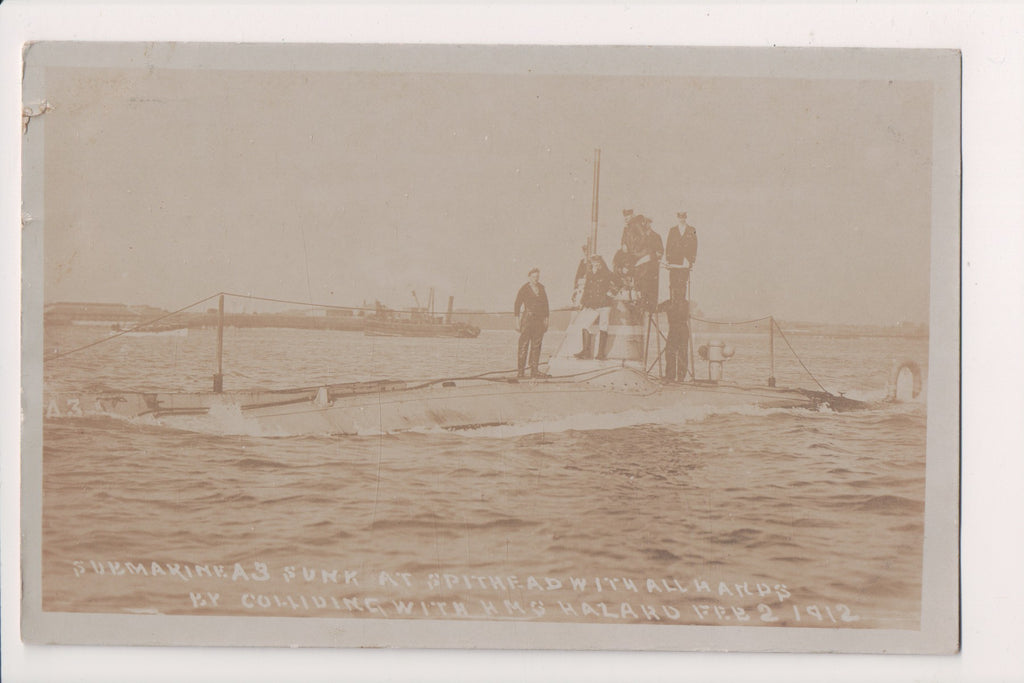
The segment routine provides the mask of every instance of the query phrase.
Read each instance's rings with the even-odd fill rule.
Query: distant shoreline
[[[125,328],[160,319],[158,325],[194,328],[215,328],[218,324],[218,313],[212,309],[202,312],[172,314],[168,311],[148,306],[130,306],[121,304],[62,302],[47,305],[44,310],[44,325],[53,326],[86,324]],[[224,323],[226,327],[249,328],[280,328],[349,331],[363,331],[372,315],[361,309],[333,309],[313,307],[310,311],[273,313],[224,313]],[[777,323],[786,334],[802,336],[909,338],[926,338],[930,335],[927,325],[918,323],[886,326],[882,325],[858,325],[831,323],[790,322],[776,319]],[[515,330],[515,318],[510,312],[456,311],[451,314],[451,322],[471,323],[485,330]],[[549,327],[555,331],[566,330],[573,314],[572,310],[553,310]],[[695,327],[702,329],[707,325],[698,322]],[[732,325],[732,321],[722,320],[722,325]],[[723,329],[721,334],[728,334],[729,330]],[[742,327],[733,332],[743,332]]]

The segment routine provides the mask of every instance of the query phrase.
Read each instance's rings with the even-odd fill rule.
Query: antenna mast
[[[594,256],[597,252],[598,212],[599,204],[599,190],[600,168],[600,161],[601,149],[595,149],[594,160],[593,194],[592,209],[592,218],[591,233],[587,243],[587,257]]]

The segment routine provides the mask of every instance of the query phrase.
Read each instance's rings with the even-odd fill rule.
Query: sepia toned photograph
[[[950,50],[910,50],[42,42],[26,46],[23,96],[22,470],[23,638],[35,643],[617,650],[954,653],[959,649],[960,54]]]

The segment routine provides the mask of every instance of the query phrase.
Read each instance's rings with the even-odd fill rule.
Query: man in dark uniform
[[[538,367],[543,336],[548,328],[549,316],[549,306],[546,291],[539,281],[539,269],[533,267],[528,274],[528,281],[519,290],[515,301],[514,310],[519,332],[517,377],[524,377],[528,358],[532,378],[547,378],[547,374],[540,372]]]
[[[673,292],[668,301],[661,304],[666,313],[669,329],[666,341],[665,353],[666,357],[666,379],[672,382],[684,380],[688,371],[689,321],[689,303],[681,293]]]
[[[606,359],[610,309],[613,295],[617,289],[617,280],[601,256],[595,255],[590,258],[590,272],[587,276],[580,301],[581,310],[578,316],[578,322],[584,326],[582,330],[581,351],[573,356],[579,359],[589,359],[594,357],[594,338],[589,330],[597,322],[599,329],[599,335],[597,347],[597,359],[602,360]]]
[[[624,242],[621,247],[613,257],[612,270],[621,290],[625,292],[628,300],[632,302],[636,297],[633,266],[635,259],[629,252]]]
[[[651,221],[642,215],[635,218],[641,219],[640,224],[639,242],[637,246],[630,249],[637,257],[634,267],[636,286],[639,291],[641,305],[645,311],[651,312],[655,311],[658,301],[659,275],[659,265],[664,251],[662,239],[651,227]]]
[[[641,214],[635,214],[631,209],[623,212],[626,218],[626,222],[622,233],[621,242],[625,250],[632,254],[636,255],[642,253],[642,246],[644,235],[644,224],[648,219]]]
[[[697,237],[695,228],[687,223],[687,212],[681,212],[676,214],[680,224],[670,229],[665,246],[665,260],[663,264],[669,271],[670,295],[681,291],[683,296],[688,298],[687,293],[690,271],[695,263],[697,248]]]
[[[687,213],[681,212],[677,214],[680,226],[674,226],[670,231],[666,242],[664,267],[669,270],[669,300],[662,304],[668,318],[669,330],[666,342],[666,379],[670,381],[683,381],[689,369],[687,365],[689,340],[689,313],[688,290],[690,271],[695,262],[697,249],[697,238],[695,229],[687,223]],[[681,225],[684,231],[680,232]]]

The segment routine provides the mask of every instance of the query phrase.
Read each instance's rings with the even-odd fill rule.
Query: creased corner
[[[22,112],[23,134],[27,134],[29,125],[31,119],[43,115],[55,108],[46,100],[33,103],[26,103],[23,107]]]

